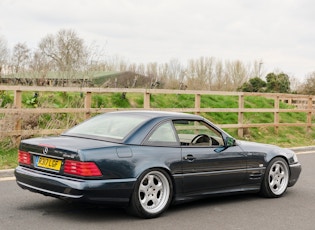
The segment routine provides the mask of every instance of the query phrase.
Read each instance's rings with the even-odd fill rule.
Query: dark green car
[[[259,193],[267,197],[279,197],[283,195],[288,187],[293,186],[299,177],[302,168],[293,151],[275,146],[235,140],[228,134],[201,116],[179,113],[148,111],[121,111],[102,114],[94,117],[76,126],[58,137],[33,138],[21,141],[19,152],[19,165],[14,172],[19,186],[30,191],[67,200],[74,200],[122,206],[135,215],[145,218],[157,217],[165,211],[171,203],[175,203],[197,199],[213,195],[240,193],[244,192]]]

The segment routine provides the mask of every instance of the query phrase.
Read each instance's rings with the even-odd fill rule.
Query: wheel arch
[[[290,168],[289,165],[290,167],[289,159],[283,154],[279,154],[281,155],[276,155],[272,156],[269,160],[268,158],[267,165],[269,165],[272,160],[276,158],[282,158],[287,163],[288,167],[289,174],[291,174]]]

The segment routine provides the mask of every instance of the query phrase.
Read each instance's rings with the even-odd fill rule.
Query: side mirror
[[[231,137],[227,136],[225,141],[226,145],[226,147],[234,146],[235,144],[235,139]]]
[[[235,139],[231,137],[227,136],[225,140],[225,146],[221,146],[221,147],[215,149],[214,151],[218,153],[223,151],[230,147],[235,145]]]
[[[225,145],[215,149],[214,151],[217,153],[219,153],[227,149],[227,148],[235,145],[235,139],[232,137],[227,136],[225,139]]]

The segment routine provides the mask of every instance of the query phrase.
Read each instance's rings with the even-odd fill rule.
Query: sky
[[[88,44],[96,44],[104,49],[107,56],[119,56],[132,63],[147,63],[152,62],[165,63],[176,58],[186,65],[188,60],[203,57],[212,57],[222,61],[231,61],[238,60],[244,63],[260,62],[263,73],[276,72],[283,72],[292,77],[303,80],[311,73],[315,71],[315,0],[309,0],[145,0],[22,0],[0,0],[0,36],[6,40],[11,50],[17,43],[25,43],[32,49],[36,49],[41,39],[50,34],[55,34],[62,29],[72,29]]]

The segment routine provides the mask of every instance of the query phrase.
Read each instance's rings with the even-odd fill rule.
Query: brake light
[[[31,165],[31,154],[28,152],[23,151],[19,150],[18,151],[18,162],[21,164]]]
[[[97,165],[93,162],[83,162],[70,160],[66,160],[65,162],[64,169],[64,173],[69,174],[87,177],[90,177],[101,176],[102,174]]]

